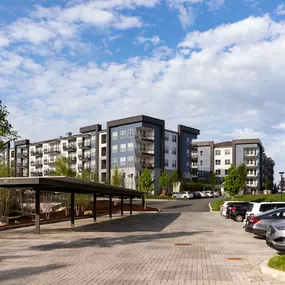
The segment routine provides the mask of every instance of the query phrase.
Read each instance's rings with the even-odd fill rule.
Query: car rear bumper
[[[251,227],[246,224],[244,228],[245,228],[245,231],[249,233],[253,233],[253,228]]]
[[[266,230],[258,229],[253,229],[253,234],[258,236],[262,236],[265,237],[266,235]]]
[[[285,242],[284,244],[276,243],[276,242],[272,240],[267,238],[266,240],[266,244],[270,247],[278,251],[280,251],[284,252],[285,250]]]

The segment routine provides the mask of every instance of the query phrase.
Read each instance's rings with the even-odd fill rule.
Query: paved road
[[[165,200],[147,201],[147,205],[153,207],[159,208],[163,212],[171,212],[175,213],[190,212],[209,212],[209,208],[208,204],[215,199],[211,198],[206,198],[204,199],[197,199],[185,200],[181,199],[175,200]],[[218,198],[216,199],[220,199],[222,198]],[[141,202],[136,201],[139,203]]]
[[[0,278],[1,285],[136,285],[243,285],[247,284],[262,285],[280,285],[284,283],[262,274],[260,270],[260,263],[277,253],[273,250],[267,247],[264,240],[254,238],[243,230],[242,224],[221,217],[219,213],[201,212],[164,213],[147,213],[121,218],[115,215],[112,221],[105,217],[100,217],[98,223],[92,223],[90,219],[76,221],[76,226],[72,231],[69,227],[69,223],[64,222],[42,226],[42,236],[33,235],[33,228],[25,228],[0,232],[1,249]],[[229,260],[229,258],[238,258],[238,260]]]

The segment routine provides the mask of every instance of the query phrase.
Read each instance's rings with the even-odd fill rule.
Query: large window
[[[169,141],[169,136],[167,134],[165,137],[165,141]]]
[[[168,159],[165,159],[164,166],[168,167],[169,163]]]
[[[112,145],[112,153],[117,153],[118,151],[118,145]]]
[[[200,163],[201,167],[203,165],[203,161],[201,159]]]
[[[226,159],[225,161],[225,165],[230,165],[230,159]]]
[[[134,144],[132,143],[128,143],[127,148],[128,151],[133,151],[134,149]]]
[[[120,152],[126,152],[126,144],[120,144]]]
[[[130,138],[134,137],[134,129],[128,129],[127,134],[128,138]]]
[[[122,166],[126,165],[126,157],[121,157],[120,160],[120,165]]]
[[[231,154],[231,150],[229,149],[225,149],[225,155],[230,155]]]
[[[112,167],[113,167],[117,166],[117,158],[112,158]]]
[[[120,130],[120,139],[125,139],[127,137],[127,133],[126,130],[122,130],[121,132]]]
[[[219,169],[218,168],[215,172],[216,175],[221,175],[221,170]]]
[[[172,135],[172,142],[176,142],[176,135]]]
[[[172,154],[175,155],[176,155],[176,147],[173,147],[172,150]]]
[[[117,140],[118,138],[118,132],[113,132],[112,135],[112,140]]]
[[[169,147],[167,146],[166,145],[164,151],[167,155],[169,152]]]
[[[229,174],[229,170],[227,169],[225,169],[225,175],[228,175]]]
[[[215,165],[220,165],[221,164],[221,160],[215,160]]]
[[[175,167],[176,169],[176,160],[173,160],[172,163],[172,167]]]
[[[133,156],[128,156],[127,159],[127,164],[129,165],[133,165]]]
[[[215,155],[221,155],[221,150],[215,150]]]
[[[201,157],[203,155],[203,151],[201,149],[200,154]]]

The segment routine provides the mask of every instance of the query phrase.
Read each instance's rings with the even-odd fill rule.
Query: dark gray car
[[[260,215],[256,216],[248,217],[248,219],[245,226],[245,231],[250,232],[256,235],[264,237],[266,236],[267,228],[272,223],[284,220],[285,222],[285,208],[278,208],[280,209],[276,209],[268,211]]]

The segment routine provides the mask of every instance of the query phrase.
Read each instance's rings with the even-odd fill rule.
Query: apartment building
[[[182,173],[186,177],[190,178],[192,141],[199,135],[200,131],[196,129],[178,124],[177,131],[166,130],[164,120],[154,118],[142,115],[107,122],[107,128],[103,130],[101,125],[97,124],[79,128],[79,134],[66,133],[66,136],[39,142],[32,143],[28,140],[15,141],[14,148],[5,149],[3,153],[9,153],[8,157],[2,155],[2,160],[6,160],[11,166],[16,165],[16,176],[49,176],[55,169],[55,164],[57,156],[64,156],[70,158],[74,171],[81,174],[83,170],[94,170],[98,173],[99,181],[104,182],[111,179],[113,171],[116,165],[123,174],[126,187],[132,189],[137,189],[139,175],[145,167],[150,170],[153,179],[155,190],[159,191],[159,177],[164,169],[171,173],[176,170]]]
[[[260,139],[240,139],[242,140],[224,141],[226,142],[215,143],[214,141],[198,142],[195,143],[192,150],[192,178],[196,178],[200,180],[209,181],[211,172],[215,173],[221,184],[224,180],[224,177],[228,175],[228,170],[232,163],[236,167],[243,163],[245,164],[247,171],[246,191],[250,192],[253,190],[261,190],[263,185],[263,171],[264,149]]]

